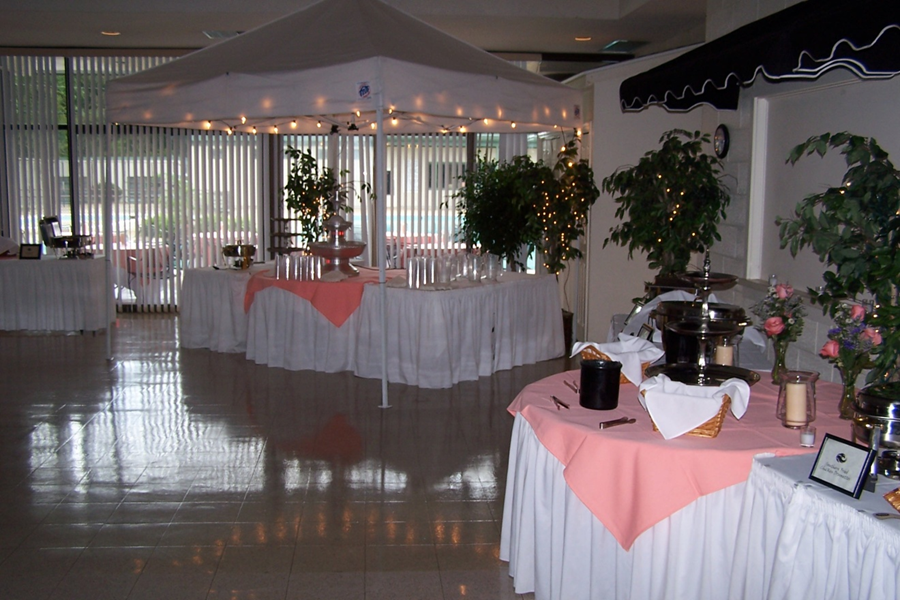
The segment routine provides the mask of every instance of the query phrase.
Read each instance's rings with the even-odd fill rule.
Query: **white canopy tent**
[[[376,134],[376,198],[384,199],[386,133],[456,131],[505,133],[579,128],[581,121],[581,92],[529,72],[448,35],[378,0],[324,0],[256,29],[155,68],[110,82],[107,91],[107,120],[112,123],[255,132],[321,133],[320,123]],[[385,202],[376,200],[377,256],[384,302],[385,270]],[[383,355],[382,406],[387,406],[387,357]]]

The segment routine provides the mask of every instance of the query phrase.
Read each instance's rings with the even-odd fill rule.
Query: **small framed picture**
[[[817,482],[858,499],[862,492],[873,461],[877,451],[826,433],[809,478]]]
[[[654,331],[653,327],[646,323],[641,326],[641,328],[638,332],[637,337],[649,341],[653,342],[653,337]]]
[[[41,244],[21,244],[19,248],[19,259],[41,259]]]

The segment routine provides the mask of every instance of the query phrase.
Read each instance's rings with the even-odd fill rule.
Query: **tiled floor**
[[[380,409],[381,382],[340,374],[294,372],[258,366],[239,356],[177,347],[177,316],[128,315],[120,317],[112,337],[115,360],[106,360],[106,336],[0,334],[0,596],[3,600],[78,599],[178,600],[183,599],[516,599],[505,563],[499,561],[499,534],[511,419],[504,409],[525,384],[568,367],[563,359],[501,373],[443,391],[390,385],[391,409]]]

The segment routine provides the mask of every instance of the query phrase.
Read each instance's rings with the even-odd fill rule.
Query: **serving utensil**
[[[900,519],[900,514],[896,514],[886,513],[881,512],[879,513],[874,513],[871,515],[880,520],[896,519]]]
[[[570,408],[569,404],[559,399],[555,396],[551,395],[552,402],[553,401],[556,405],[558,410],[562,407],[568,409]]]
[[[599,427],[601,430],[620,425],[635,423],[637,419],[626,417],[622,417],[614,420],[604,421],[599,423]]]
[[[579,389],[578,388],[574,383],[567,380],[564,380],[564,384],[574,392],[577,394],[579,393]]]

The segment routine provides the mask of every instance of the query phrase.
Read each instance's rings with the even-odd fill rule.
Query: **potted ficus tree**
[[[329,167],[319,168],[317,160],[309,150],[302,150],[289,146],[285,153],[291,160],[290,170],[284,190],[284,200],[288,208],[292,210],[300,224],[300,237],[304,247],[308,248],[310,244],[322,240],[325,229],[325,223],[334,215],[347,214],[352,213],[353,209],[350,203],[351,195],[357,195],[356,191],[351,183],[341,182],[338,177],[343,177],[349,172],[341,170],[336,177],[334,170]],[[370,186],[364,183],[360,187],[363,192],[370,193]]]
[[[524,268],[523,258],[541,248],[545,268],[555,275],[565,269],[566,262],[583,256],[575,243],[584,233],[590,208],[599,196],[592,169],[586,160],[578,158],[578,137],[563,145],[552,167],[541,161],[535,162],[527,156],[517,156],[505,163],[478,157],[475,168],[461,177],[463,184],[456,194],[460,237],[471,247],[480,247],[481,251],[504,257],[508,264]]]
[[[604,247],[611,242],[626,247],[631,259],[635,250],[647,253],[650,268],[658,269],[657,285],[678,285],[679,281],[672,277],[687,270],[692,253],[704,252],[719,239],[718,226],[730,201],[730,195],[723,181],[722,165],[719,159],[704,152],[703,148],[710,143],[709,135],[674,128],[660,138],[661,147],[645,153],[637,165],[620,168],[602,181],[602,190],[613,195],[618,206],[615,215],[621,222],[610,230],[610,235],[604,242]]]
[[[898,360],[900,356],[900,228],[900,174],[875,139],[842,132],[815,136],[791,150],[788,162],[794,164],[804,156],[815,154],[822,156],[832,149],[841,151],[848,168],[840,184],[804,198],[796,207],[792,217],[777,219],[782,248],[788,247],[793,256],[803,247],[809,247],[828,268],[823,274],[824,286],[819,290],[809,290],[813,302],[822,306],[823,311],[835,319],[837,336],[846,325],[865,326],[878,333],[865,333],[870,342],[861,348],[859,358],[869,370],[866,381],[874,385],[860,392],[900,400]],[[841,357],[832,345],[822,355],[832,358],[844,377],[845,386],[855,386],[855,375],[844,373],[852,357]],[[871,310],[867,312],[857,303],[864,300],[871,301]],[[844,407],[845,416],[852,416],[852,407]],[[847,309],[848,302],[861,308]]]
[[[479,156],[474,168],[461,177],[463,185],[456,194],[459,219],[459,235],[469,248],[479,248],[484,253],[492,254],[506,259],[508,265],[525,268],[521,258],[531,255],[541,238],[541,229],[535,217],[535,204],[537,199],[543,197],[545,184],[552,179],[552,172],[548,167],[533,161],[527,156],[517,156],[505,163]]]

